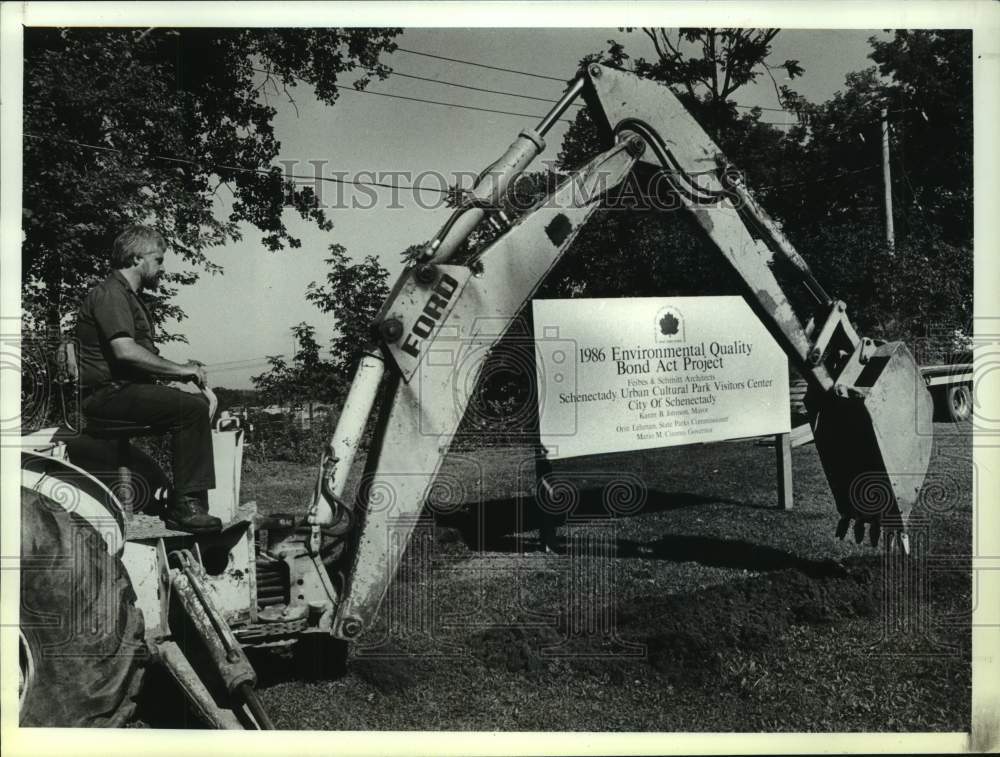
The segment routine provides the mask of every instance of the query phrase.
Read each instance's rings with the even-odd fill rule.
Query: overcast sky
[[[212,259],[225,267],[225,275],[204,278],[179,294],[176,301],[188,313],[189,319],[170,328],[187,336],[189,345],[165,345],[164,354],[181,360],[191,356],[208,363],[213,385],[249,389],[251,376],[266,370],[265,355],[292,353],[291,326],[304,320],[314,325],[322,344],[327,342],[336,324],[303,298],[308,283],[325,277],[324,259],[331,243],[343,244],[353,258],[374,253],[394,276],[400,271],[399,253],[411,244],[429,239],[449,215],[434,192],[392,194],[392,190],[359,191],[323,184],[324,199],[335,228],[325,233],[286,211],[286,223],[303,242],[301,249],[270,253],[260,243],[260,233],[246,224],[242,242],[211,251]],[[318,104],[307,84],[293,89],[294,107],[283,93],[270,92],[269,100],[278,110],[275,132],[282,145],[279,161],[294,161],[296,173],[314,175],[313,161],[322,161],[323,173],[346,172],[349,177],[364,173],[408,172],[409,178],[424,174],[423,186],[441,187],[428,171],[451,177],[457,172],[478,172],[501,154],[521,128],[534,126],[547,109],[547,103],[395,76],[370,84],[369,91],[526,114],[512,116],[356,93],[345,87],[335,107]],[[627,33],[612,29],[408,29],[396,40],[401,48],[560,78],[571,77],[583,55],[605,49],[608,38],[622,42],[631,56],[653,58],[652,43],[640,32]],[[771,61],[799,60],[806,72],[789,85],[817,103],[843,89],[845,74],[870,66],[868,37],[889,35],[879,30],[819,31],[786,30],[775,39]],[[563,88],[559,81],[495,71],[398,51],[385,59],[399,73],[546,98],[557,98]],[[766,78],[737,92],[734,99],[743,104],[778,107],[773,84]],[[567,125],[561,122],[547,137],[548,148],[539,160],[555,160]],[[764,120],[789,121],[782,113],[766,112]],[[227,214],[229,197],[222,194],[218,211]],[[392,183],[409,183],[406,177],[396,177]]]

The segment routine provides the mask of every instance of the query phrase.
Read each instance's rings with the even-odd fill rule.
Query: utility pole
[[[885,218],[886,240],[890,253],[894,252],[895,238],[894,233],[892,195],[891,175],[889,151],[889,134],[888,113],[886,108],[882,108],[880,113],[881,117],[882,141],[882,161],[885,203]]]

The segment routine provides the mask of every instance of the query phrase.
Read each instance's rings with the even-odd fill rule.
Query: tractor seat
[[[110,439],[158,435],[166,433],[168,428],[116,419],[101,418],[86,416],[84,431],[87,435],[98,438]]]
[[[131,518],[137,494],[133,483],[132,460],[130,440],[135,437],[161,435],[168,432],[168,428],[115,419],[92,417],[84,415],[85,424],[83,430],[84,434],[93,438],[115,441],[117,470],[115,485],[112,488],[126,514],[126,518]]]

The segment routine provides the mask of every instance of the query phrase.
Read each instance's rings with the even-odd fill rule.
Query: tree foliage
[[[300,81],[312,86],[319,100],[334,105],[343,74],[352,75],[356,88],[389,72],[378,56],[393,49],[398,29],[170,29],[36,28],[25,29],[23,230],[22,293],[27,319],[53,326],[70,318],[89,286],[106,273],[111,241],[127,223],[147,223],[156,226],[185,264],[152,299],[156,321],[184,316],[169,300],[179,286],[192,283],[201,271],[218,272],[207,253],[211,248],[240,238],[242,221],[256,226],[270,251],[301,245],[285,225],[283,214],[287,207],[325,231],[333,227],[312,188],[288,181],[272,163],[281,148],[272,127],[275,97],[291,99],[291,89]],[[231,205],[228,215],[220,216],[219,191],[227,191]]]
[[[776,82],[771,71],[775,68],[783,69],[791,80],[799,76],[805,71],[795,59],[774,65],[769,62],[772,42],[780,29],[752,29],[683,28],[674,30],[659,28],[642,28],[643,32],[652,42],[656,55],[655,60],[635,59],[634,70],[637,75],[683,88],[686,104],[712,126],[736,119],[736,109],[731,97],[741,88],[766,74],[771,80],[780,103],[795,93]]]
[[[313,303],[324,313],[332,314],[336,321],[336,332],[330,343],[330,351],[334,366],[345,378],[350,372],[354,361],[360,352],[371,340],[369,330],[389,291],[387,283],[388,272],[373,255],[368,255],[358,262],[351,263],[343,246],[336,244],[330,246],[330,255],[325,262],[329,266],[324,284],[310,283],[306,292],[306,299]]]
[[[725,153],[746,175],[752,187],[779,182],[780,167],[793,157],[806,129],[799,125],[786,135],[761,120],[761,110],[738,110],[733,96],[743,87],[764,75],[773,79],[771,68],[784,68],[792,78],[804,71],[795,60],[772,65],[769,58],[777,29],[643,29],[643,33],[654,43],[655,59],[631,58],[623,45],[610,39],[607,51],[584,58],[583,64],[595,61],[623,68],[628,62],[635,73],[668,86]],[[544,290],[545,296],[651,296],[713,294],[731,294],[741,292],[739,279],[725,266],[719,264],[718,252],[691,223],[686,214],[640,207],[602,208],[582,231],[569,255],[560,263]],[[581,109],[569,129],[557,161],[562,170],[575,170],[605,147],[587,109]],[[775,83],[780,99],[796,102],[798,94]]]
[[[967,30],[899,30],[888,43],[872,39],[872,60],[879,64],[879,72],[893,81],[886,92],[889,105],[895,112],[892,120],[894,144],[898,157],[896,165],[903,183],[896,189],[907,208],[917,209],[918,222],[936,226],[948,241],[954,244],[971,244],[972,235],[973,116],[972,33]]]
[[[670,86],[727,156],[744,173],[747,183],[834,295],[845,300],[861,327],[880,337],[913,338],[945,322],[963,325],[971,315],[972,147],[971,33],[963,31],[897,31],[888,42],[871,38],[871,59],[879,66],[848,74],[844,89],[827,102],[816,105],[771,78],[772,69],[783,67],[791,78],[804,73],[796,60],[774,65],[767,59],[777,30],[642,30],[654,44],[655,60],[631,59],[623,45],[610,40],[607,51],[584,59],[625,67]],[[596,214],[545,286],[545,296],[615,296],[727,294],[743,291],[740,282],[685,214],[637,209],[605,209]],[[759,109],[739,109],[733,96],[740,87],[762,76],[770,76],[781,104],[799,117],[796,125],[782,131],[765,122]],[[603,147],[587,112],[581,109],[564,142],[558,163],[563,170],[576,169]],[[884,227],[880,109],[888,109],[897,241],[893,255],[886,245]]]
[[[882,337],[914,339],[941,327],[964,328],[972,315],[972,33],[960,30],[898,30],[889,41],[871,38],[871,59],[880,65],[849,74],[844,89],[822,105],[799,104],[809,126],[809,138],[799,149],[800,158],[793,164],[797,182],[761,198],[783,221],[787,234],[833,292],[847,302],[863,327]],[[896,243],[894,251],[886,246],[881,155],[882,125],[880,112],[887,110],[893,210]]]
[[[321,284],[311,281],[304,296],[323,312],[334,316],[336,329],[330,341],[329,357],[323,358],[314,327],[302,322],[292,329],[298,345],[296,353],[291,365],[280,356],[268,356],[269,370],[251,379],[266,402],[295,408],[314,401],[335,401],[345,393],[355,363],[361,351],[372,340],[369,330],[388,292],[388,272],[372,254],[352,264],[343,245],[333,244],[326,262],[328,269],[325,281]]]
[[[280,356],[268,356],[269,371],[251,378],[264,403],[286,407],[290,410],[309,406],[315,402],[332,402],[340,398],[345,388],[344,376],[331,361],[323,359],[320,354],[320,347],[315,337],[315,327],[303,322],[291,328],[297,344],[296,353],[290,363]]]

